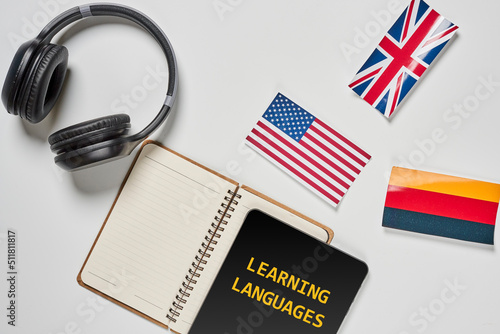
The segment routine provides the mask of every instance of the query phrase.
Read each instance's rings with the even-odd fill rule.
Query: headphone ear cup
[[[130,117],[125,114],[115,114],[117,115],[106,116],[81,123],[62,129],[49,136],[48,140],[52,151],[57,154],[60,155],[113,139],[118,138],[127,134],[130,127]]]
[[[21,85],[21,79],[27,71],[25,64],[31,59],[34,50],[38,44],[33,39],[22,44],[18,49],[15,54],[6,76],[2,90],[2,101],[7,110],[10,114],[17,115],[19,110],[16,110],[14,102],[19,93]]]
[[[50,44],[43,47],[39,52],[31,69],[22,98],[20,106],[20,115],[32,123],[38,123],[46,117],[55,104],[61,92],[67,70],[68,56],[68,51],[66,47],[53,44]]]

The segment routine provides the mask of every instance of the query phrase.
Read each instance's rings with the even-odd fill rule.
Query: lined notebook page
[[[244,189],[240,188],[237,193],[242,197],[234,199],[239,203],[232,206],[236,209],[231,214],[231,218],[226,218],[228,224],[222,227],[226,229],[220,233],[222,238],[216,239],[218,242],[214,249],[203,271],[194,286],[194,293],[189,297],[188,302],[181,312],[180,321],[171,328],[182,333],[187,333],[203,303],[204,300],[223,263],[225,258],[235,239],[248,212],[252,209],[258,209],[269,214],[310,235],[324,242],[328,241],[329,237],[328,233],[322,228],[265,199],[258,196]]]
[[[189,266],[228,190],[234,190],[236,186],[208,171],[154,144],[147,144],[143,148],[137,161],[119,196],[81,273],[81,278],[84,283],[164,324],[170,325],[166,316]]]

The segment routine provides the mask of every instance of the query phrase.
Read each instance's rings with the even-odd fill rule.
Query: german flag
[[[393,167],[387,193],[382,226],[422,233],[488,244],[494,244],[494,231],[496,218],[500,197],[500,184],[492,183],[398,167]]]

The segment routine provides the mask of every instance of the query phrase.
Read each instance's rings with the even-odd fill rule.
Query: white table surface
[[[180,80],[179,97],[168,123],[152,137],[184,155],[233,178],[331,227],[336,233],[332,244],[367,262],[371,270],[339,333],[413,334],[417,333],[492,334],[500,333],[500,255],[496,247],[385,229],[381,223],[390,167],[410,162],[415,168],[500,183],[498,144],[500,140],[500,94],[499,1],[429,0],[430,5],[460,27],[457,36],[389,122],[346,86],[409,1],[355,1],[243,0],[149,1],[127,0],[122,3],[137,8],[152,17],[170,38],[177,56]],[[112,163],[71,174],[56,167],[47,140],[48,134],[71,124],[123,110],[130,114],[135,131],[150,122],[164,99],[166,83],[164,58],[154,40],[140,29],[119,19],[91,19],[78,23],[54,39],[70,49],[69,72],[63,93],[50,117],[35,126],[7,113],[4,108],[0,114],[0,320],[0,333],[76,333],[165,333],[164,329],[113,304],[102,305],[95,295],[78,285],[75,278],[114,199],[133,156]],[[240,145],[278,90],[367,150],[373,157],[336,210],[260,156]],[[73,0],[3,0],[0,15],[0,77],[4,79],[18,43],[32,37],[49,18],[79,3]],[[16,328],[7,325],[7,242],[4,236],[9,228],[17,231],[18,280]],[[143,78],[156,72],[157,87],[147,90],[147,99],[123,100],[143,87]],[[465,117],[448,110],[456,105],[472,103],[479,90],[482,98]],[[431,144],[433,131],[443,131],[445,139]],[[485,88],[484,80],[496,83]],[[364,40],[358,31],[368,31]]]

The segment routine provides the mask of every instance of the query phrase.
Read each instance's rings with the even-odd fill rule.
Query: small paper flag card
[[[413,0],[386,34],[375,50],[357,73],[349,86],[353,91],[388,118],[390,117],[398,106],[455,33],[458,27],[439,14],[426,3],[420,0]]]
[[[250,133],[246,138],[245,143],[332,205],[336,207],[353,182],[366,164],[370,160],[371,156],[351,141],[310,113],[299,106],[279,92]]]
[[[398,167],[393,167],[389,183],[386,199],[382,225],[387,227],[486,244],[493,244],[495,224],[500,197],[500,184],[486,182],[434,173],[415,170]]]

